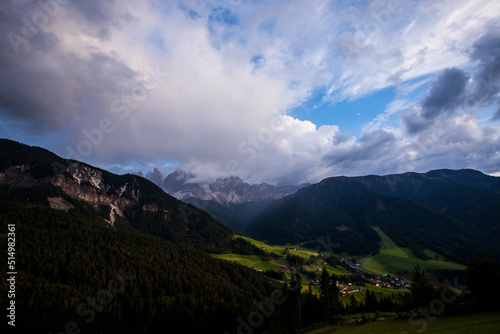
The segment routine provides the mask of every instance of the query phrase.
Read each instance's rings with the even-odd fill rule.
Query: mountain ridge
[[[269,201],[279,199],[293,193],[308,184],[304,184],[297,186],[290,185],[276,186],[265,183],[256,183],[252,184],[248,183],[236,176],[220,177],[213,181],[198,181],[194,174],[181,170],[177,170],[163,178],[162,174],[156,167],[152,172],[148,172],[145,177],[162,188],[168,193],[177,199],[185,201],[190,198],[194,198],[205,201],[212,201],[219,204],[239,204],[247,202],[252,202]]]
[[[426,173],[409,173],[381,176],[371,175],[359,177],[347,177],[343,176],[327,178],[317,183],[301,189],[289,196],[273,202],[257,216],[247,223],[245,232],[255,238],[279,244],[287,243],[312,242],[318,238],[329,236],[339,247],[338,252],[346,251],[356,254],[366,254],[379,251],[378,238],[371,227],[378,226],[390,237],[403,247],[428,248],[462,263],[475,253],[483,253],[500,258],[500,249],[495,243],[500,234],[499,218],[500,196],[496,191],[500,183],[500,178],[489,176],[473,170],[443,170],[430,171]]]
[[[233,231],[213,219],[205,212],[174,198],[146,179],[135,175],[117,175],[75,160],[66,160],[42,148],[33,147],[8,140],[0,139],[0,185],[6,197],[9,193],[20,193],[33,194],[29,198],[39,204],[68,211],[83,207],[99,215],[113,228],[135,230],[146,234],[175,242],[183,242],[194,245],[206,251],[217,252],[227,251],[231,249]]]

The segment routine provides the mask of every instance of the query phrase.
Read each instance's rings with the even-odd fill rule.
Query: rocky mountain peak
[[[157,185],[161,187],[162,181],[163,183],[164,178],[163,174],[156,168],[154,168],[153,172],[149,172],[146,174],[146,178]]]
[[[250,184],[236,176],[221,177],[212,182],[204,181],[195,181],[196,175],[182,170],[177,170],[169,175],[160,183],[158,183],[158,173],[155,174],[156,168],[155,171],[147,173],[146,178],[155,183],[160,185],[166,192],[180,200],[185,200],[189,198],[195,198],[203,200],[210,200],[222,204],[254,202],[279,199],[295,192],[303,186],[274,186],[266,183],[256,184]]]

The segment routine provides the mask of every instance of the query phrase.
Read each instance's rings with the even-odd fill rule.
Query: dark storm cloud
[[[386,154],[396,145],[396,138],[394,134],[382,129],[378,129],[367,133],[363,133],[356,145],[348,147],[344,149],[334,148],[332,153],[323,158],[325,162],[330,165],[334,164],[340,168],[344,166],[347,172],[349,167],[356,163],[372,159]]]
[[[31,20],[33,12],[40,11],[35,2],[30,2],[31,8],[25,4],[21,7],[11,4],[1,4],[0,9],[0,16],[3,20],[0,26],[0,103],[0,119],[7,121],[21,121],[32,134],[61,129],[71,123],[83,118],[91,118],[92,114],[87,110],[83,116],[83,108],[89,104],[88,96],[92,96],[92,103],[105,103],[107,96],[120,94],[128,86],[132,85],[138,74],[112,56],[98,52],[91,53],[85,56],[66,51],[61,47],[59,39],[51,33],[44,31],[44,26],[36,26],[31,35],[26,34],[26,20]],[[94,13],[104,21],[105,15],[98,5],[88,5],[81,11],[90,16]],[[65,15],[64,8],[60,7],[57,15]],[[99,112],[97,107],[94,113]]]
[[[112,26],[116,27],[118,23],[111,8],[111,5],[115,0],[102,0],[100,1],[75,1],[71,2],[71,6],[87,21],[96,27],[95,31],[91,34],[102,39],[108,39],[111,34]]]
[[[457,68],[450,68],[442,71],[438,76],[431,84],[431,88],[428,94],[419,104],[421,106],[420,110],[413,109],[401,114],[400,119],[405,128],[408,133],[413,135],[430,127],[439,116],[452,114],[457,107],[461,106],[465,102],[467,94],[467,84],[469,77],[467,73]]]
[[[473,50],[470,55],[472,61],[479,61],[478,69],[472,78],[478,83],[475,88],[474,97],[482,99],[488,102],[498,93],[499,89],[498,79],[500,78],[500,34],[497,29],[500,29],[499,27],[482,36],[473,46]]]
[[[494,29],[490,29],[490,31],[484,35],[473,45],[473,49],[470,54],[471,60],[479,62],[478,68],[473,75],[474,86],[468,100],[468,105],[471,106],[477,105],[482,106],[490,106],[491,104],[500,106],[500,99],[498,96],[500,92],[500,33],[498,32],[499,26]],[[495,114],[491,117],[491,121],[496,121],[500,120],[500,108],[498,108]]]
[[[422,102],[422,108],[421,115],[426,118],[431,119],[440,115],[441,113],[453,111],[456,107],[462,104],[464,100],[464,94],[469,77],[465,72],[457,68],[450,68],[443,71],[431,85],[431,89],[427,97]]]
[[[408,133],[412,135],[417,133],[427,128],[432,124],[432,120],[421,116],[418,110],[412,110],[401,114],[400,119],[405,128]]]
[[[469,74],[457,68],[452,68],[442,71],[437,78],[431,85],[431,89],[428,95],[420,102],[421,110],[412,110],[401,114],[400,118],[408,133],[415,134],[428,128],[432,125],[435,119],[441,115],[451,114],[459,107],[471,108],[475,106],[486,107],[499,104],[498,95],[500,88],[499,82],[500,76],[500,34],[497,29],[491,29],[475,42],[469,55],[472,61],[478,62],[478,68],[472,75],[472,84],[468,85]],[[492,122],[500,119],[500,108],[491,118]]]
[[[343,143],[348,142],[351,138],[351,136],[345,133],[338,133],[334,135],[333,140],[333,144],[335,145],[339,145]]]
[[[72,2],[73,6],[89,21],[96,23],[100,23],[108,21],[112,16],[112,12],[109,5],[114,2],[111,0],[102,0],[100,1],[76,1]]]
[[[67,87],[59,84],[58,74],[46,62],[46,56],[57,50],[59,43],[57,37],[40,29],[33,36],[26,33],[23,29],[26,25],[22,20],[27,18],[28,8],[25,4],[22,9],[11,4],[3,4],[0,8],[0,15],[3,19],[0,28],[0,86],[0,115],[8,119],[24,120],[40,128],[49,129],[59,127],[62,117],[62,110],[74,110],[68,95]]]

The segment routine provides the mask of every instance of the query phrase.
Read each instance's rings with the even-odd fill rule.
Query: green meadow
[[[296,255],[301,257],[306,260],[313,256],[318,256],[320,254],[311,250],[298,245],[283,245],[277,246],[264,243],[251,238],[238,235],[235,235],[234,238],[240,237],[269,253],[273,253],[281,256],[271,258],[267,257],[263,257],[256,255],[228,254],[212,254],[213,257],[221,259],[235,262],[248,267],[266,271],[271,270],[279,270],[279,266],[291,266],[289,262],[286,259],[285,251],[287,247],[290,255]],[[326,268],[329,274],[341,275],[345,275],[346,273],[344,269],[325,264],[318,260],[316,266],[309,264],[304,265],[303,268],[308,271],[313,271],[317,269],[321,269]],[[307,287],[309,280],[302,277],[304,285]],[[316,293],[317,287],[313,287],[313,291]],[[291,274],[286,276],[291,278]]]
[[[307,334],[374,334],[400,333],[450,334],[496,334],[500,333],[500,312],[491,312],[487,313],[471,314],[450,317],[446,316],[436,317],[434,321],[428,321],[423,318],[415,318],[411,323],[409,319],[395,320],[383,320],[371,322],[361,325],[356,324],[350,325],[337,325],[307,332]]]
[[[423,269],[433,268],[436,269],[452,269],[464,270],[466,266],[449,261],[446,261],[443,257],[430,250],[426,249],[425,253],[434,260],[424,260],[417,258],[409,248],[401,248],[392,240],[378,227],[372,227],[379,235],[381,239],[381,249],[379,253],[372,256],[368,256],[358,260],[361,264],[361,268],[370,272],[380,275],[384,274],[397,275],[402,272],[410,272],[417,266]],[[248,267],[266,271],[271,270],[279,270],[279,266],[290,266],[285,257],[285,251],[287,247],[290,255],[296,255],[306,259],[320,254],[310,249],[305,248],[300,245],[270,245],[257,240],[239,235],[235,235],[234,238],[240,237],[271,254],[273,253],[279,256],[273,258],[263,257],[256,255],[226,254],[219,254],[213,255],[214,257],[235,262]],[[344,268],[325,265],[319,259],[315,265],[311,264],[305,264],[303,268],[308,271],[326,268],[329,274],[343,275],[347,274]]]
[[[382,240],[383,247],[379,253],[375,255],[366,257],[359,260],[363,269],[365,269],[376,274],[385,274],[397,275],[398,272],[405,271],[410,272],[417,266],[423,269],[433,268],[436,269],[453,269],[464,270],[466,266],[449,261],[445,261],[443,257],[430,250],[425,250],[426,254],[432,257],[438,255],[439,260],[424,260],[417,258],[409,248],[399,248],[379,227],[374,227],[375,230],[379,235]]]
[[[214,254],[213,257],[230,261],[236,262],[244,266],[261,270],[276,270],[276,265],[269,261],[264,261],[260,256],[254,255],[229,254]]]

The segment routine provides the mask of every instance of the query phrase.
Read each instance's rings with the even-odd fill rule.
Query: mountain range
[[[379,227],[400,246],[412,248],[414,253],[425,258],[424,249],[430,249],[458,262],[463,263],[474,254],[483,254],[500,259],[500,247],[498,243],[500,232],[500,179],[471,169],[456,170],[442,169],[421,173],[412,172],[380,176],[373,175],[354,177],[331,177],[313,185],[283,186],[274,186],[263,183],[251,185],[236,177],[219,178],[214,182],[194,182],[196,176],[179,170],[164,178],[158,170],[146,174],[149,179],[158,183],[170,194],[207,212],[215,219],[237,232],[274,244],[305,243],[312,248],[316,248],[320,239],[328,238],[337,247],[336,251],[364,255],[377,253],[380,248],[380,237],[372,227]]]
[[[265,209],[269,203],[287,196],[308,185],[309,184],[276,186],[265,183],[255,184],[250,184],[235,176],[219,178],[212,182],[197,180],[196,175],[181,170],[177,170],[165,177],[156,167],[154,170],[146,173],[145,178],[156,184],[169,194],[183,202],[191,204],[208,213],[215,219],[237,232],[242,233],[246,222]],[[139,175],[144,175],[141,171]]]
[[[222,178],[217,178],[214,182],[200,181],[196,181],[196,175],[181,170],[177,170],[164,178],[163,174],[156,168],[151,172],[146,173],[145,178],[156,184],[174,197],[180,200],[186,200],[194,198],[205,201],[211,201],[220,204],[238,204],[248,202],[270,201],[279,199],[295,192],[302,187],[306,186],[307,184],[296,186],[290,185],[280,186],[276,186],[265,183],[255,184],[250,184],[235,176],[231,176]]]
[[[289,196],[271,203],[260,213],[245,224],[244,232],[256,238],[277,244],[307,242],[312,245],[317,244],[316,239],[329,237],[332,243],[337,245],[337,252],[347,251],[352,254],[363,254],[376,253],[380,247],[380,239],[373,227],[379,227],[401,247],[410,247],[417,253],[421,250],[427,248],[456,261],[463,263],[474,254],[484,254],[499,259],[500,253],[500,178],[486,175],[478,171],[469,170],[434,170],[427,173],[409,173],[381,176],[345,177],[333,177],[301,189]]]

